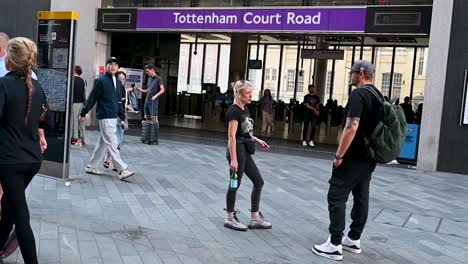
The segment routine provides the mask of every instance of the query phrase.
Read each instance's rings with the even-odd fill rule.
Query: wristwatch
[[[342,160],[343,158],[344,157],[340,157],[336,155],[335,154],[335,159],[338,160]]]

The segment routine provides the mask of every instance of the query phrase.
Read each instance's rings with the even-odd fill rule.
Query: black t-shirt
[[[368,150],[365,144],[364,139],[365,136],[369,136],[378,124],[379,116],[378,117],[379,110],[382,105],[381,101],[374,95],[364,87],[359,87],[361,88],[354,89],[351,94],[346,109],[348,118],[356,117],[360,118],[359,126],[356,135],[344,156],[344,159],[353,160],[369,160],[368,155]],[[376,91],[383,101],[382,95],[374,85],[366,85]]]
[[[238,126],[236,134],[236,139],[240,142],[246,139],[253,139],[254,121],[251,117],[248,108],[245,106],[243,111],[238,105],[234,104],[228,108],[226,115],[226,119],[228,123],[232,120],[238,120]]]
[[[74,76],[73,98],[73,103],[84,103],[86,99],[85,98],[85,82],[82,78],[78,76]]]
[[[38,82],[33,80],[34,91],[31,100],[31,108],[26,125],[25,120],[27,109],[28,95],[23,76],[16,72],[10,72],[4,77],[0,79],[0,164],[14,164],[37,163],[42,161],[42,155],[40,147],[38,132],[38,128],[43,126],[40,123],[40,116],[44,105],[48,105],[42,88]]]
[[[311,93],[304,95],[304,104],[307,104],[311,106],[316,109],[318,109],[320,102],[320,98],[315,94],[309,94]],[[304,105],[304,115],[307,116],[315,116],[315,113]]]

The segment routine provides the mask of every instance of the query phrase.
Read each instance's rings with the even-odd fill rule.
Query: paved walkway
[[[309,249],[313,244],[323,242],[327,236],[328,217],[326,195],[331,168],[331,161],[298,156],[260,152],[254,156],[265,179],[261,208],[266,218],[273,223],[273,230],[237,232],[223,228],[225,200],[228,176],[224,147],[161,140],[160,145],[147,146],[140,143],[137,137],[126,136],[122,151],[124,159],[139,173],[127,182],[122,182],[108,169],[108,175],[96,176],[84,174],[84,167],[94,147],[89,145],[81,149],[73,148],[71,159],[71,186],[67,187],[60,181],[44,177],[36,177],[28,191],[28,197],[33,227],[36,237],[40,263],[105,263],[114,264],[185,263],[189,264],[226,263],[238,264],[249,263],[335,263],[315,256]],[[438,263],[468,263],[468,176],[439,173],[427,173],[398,168],[378,167],[372,181],[369,222],[362,239],[363,253],[359,255],[344,253],[344,263]],[[251,183],[246,179],[239,191],[237,207],[241,210],[240,220],[248,222]],[[16,253],[7,259],[5,263],[22,263],[20,254]],[[95,142],[98,133],[90,131],[87,142]]]

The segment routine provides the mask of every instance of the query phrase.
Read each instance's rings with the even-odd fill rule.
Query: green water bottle
[[[230,177],[230,179],[229,186],[231,190],[237,190],[238,186],[238,180],[237,173],[234,171],[232,171]]]

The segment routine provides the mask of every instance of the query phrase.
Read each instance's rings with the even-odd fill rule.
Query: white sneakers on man
[[[122,170],[119,174],[119,178],[120,180],[124,180],[134,175],[135,173],[136,172],[132,171],[125,169],[126,170]],[[91,174],[98,175],[102,175],[105,173],[95,168],[87,167],[86,166],[85,171],[86,173]]]
[[[126,169],[124,170],[122,170],[119,174],[119,178],[121,181],[126,179],[134,175],[135,173],[135,171],[131,171]]]
[[[330,236],[327,241],[324,243],[320,245],[314,245],[312,248],[312,252],[319,256],[330,259],[340,261],[343,259],[342,250],[342,245],[333,245],[330,241]]]
[[[86,166],[85,171],[86,173],[91,174],[98,175],[102,175],[105,173],[95,168],[87,167]]]
[[[315,145],[313,141],[314,140],[310,140],[308,144],[305,140],[303,141],[302,142],[302,146],[307,147],[307,146],[314,147],[315,147]]]
[[[347,236],[342,239],[342,245],[333,245],[330,241],[330,236],[324,244],[320,245],[314,245],[312,248],[313,253],[322,257],[323,257],[335,260],[343,260],[342,250],[345,250],[349,252],[358,254],[361,253],[361,249],[360,240],[352,240]]]
[[[358,254],[361,253],[361,249],[360,240],[352,240],[347,236],[342,239],[342,248],[347,251]]]

